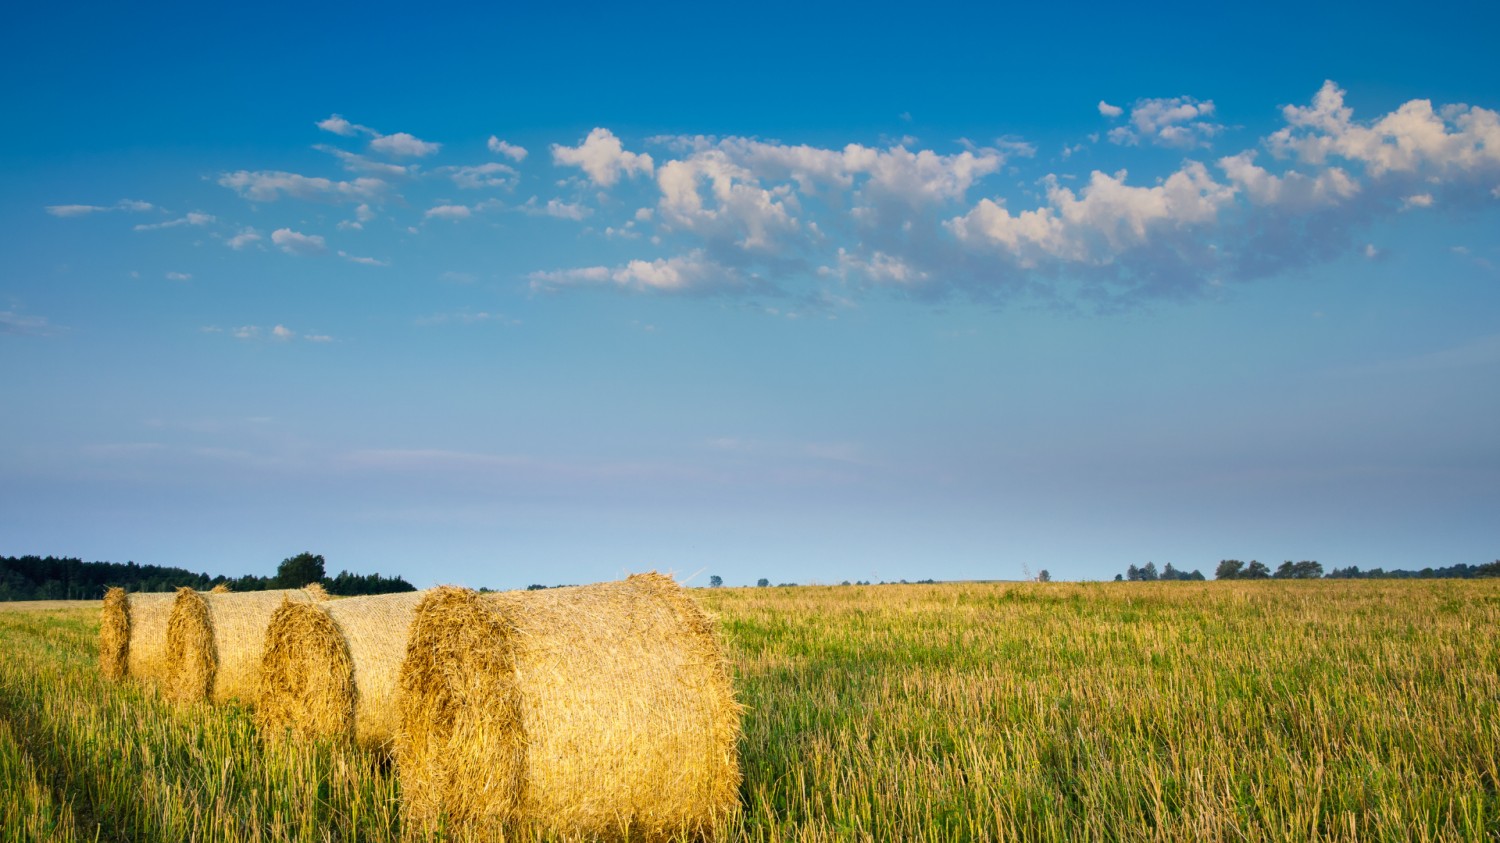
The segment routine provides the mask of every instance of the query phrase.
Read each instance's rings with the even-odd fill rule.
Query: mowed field
[[[724,840],[1480,840],[1500,838],[1500,580],[935,585],[698,590],[693,593],[718,617],[744,705],[742,815],[720,831]],[[262,738],[244,709],[172,705],[143,685],[102,681],[96,669],[97,604],[0,614],[0,840],[401,840],[398,775],[386,760],[358,750]]]

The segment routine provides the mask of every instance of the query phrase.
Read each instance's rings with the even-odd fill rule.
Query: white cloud
[[[379,197],[388,186],[385,181],[372,177],[362,177],[347,181],[335,181],[320,177],[309,177],[282,171],[240,171],[221,174],[217,184],[234,190],[248,200],[260,202],[274,201],[284,196],[307,200],[348,201],[364,202]]]
[[[901,258],[876,250],[867,258],[855,255],[840,246],[837,256],[837,264],[819,268],[819,275],[838,277],[842,280],[861,279],[877,284],[893,284],[899,286],[917,285],[929,280],[930,274],[916,268]]]
[[[784,238],[800,232],[800,224],[787,203],[793,192],[790,185],[776,186],[769,190],[762,187],[751,171],[736,163],[723,150],[715,149],[695,154],[687,159],[669,161],[656,173],[661,196],[659,211],[665,224],[695,232],[711,243],[731,244],[745,251],[771,253],[781,251]],[[706,204],[700,190],[700,182],[706,187],[713,204]]]
[[[529,152],[523,147],[511,144],[492,135],[488,140],[488,148],[492,153],[504,156],[518,162],[524,161]]]
[[[520,178],[518,172],[510,166],[497,162],[490,162],[479,165],[442,168],[442,172],[446,173],[458,187],[465,189],[496,188],[512,188]]]
[[[577,221],[581,221],[593,213],[592,209],[576,203],[567,203],[555,198],[549,199],[545,205],[540,204],[537,197],[533,196],[524,205],[520,206],[522,211],[530,215],[539,216],[546,216]]]
[[[120,210],[135,212],[141,212],[153,210],[155,206],[144,201],[127,199],[122,199],[110,206],[104,206],[81,204],[67,204],[46,206],[44,210],[51,215],[63,218],[82,216],[96,213]]]
[[[1407,196],[1402,201],[1401,208],[1403,211],[1415,208],[1430,208],[1434,203],[1434,197],[1429,193],[1423,193]]]
[[[372,132],[368,128],[354,124],[337,114],[334,114],[316,124],[319,129],[345,137],[352,136],[359,132]]]
[[[277,324],[271,331],[270,334],[273,339],[281,341],[287,341],[295,338],[297,334],[281,324]]]
[[[46,212],[54,216],[65,218],[70,217],[82,216],[98,212],[105,212],[113,209],[106,206],[73,204],[69,205],[54,205],[45,207]]]
[[[375,218],[375,214],[368,204],[363,203],[355,208],[356,219],[361,222],[367,222]]]
[[[1097,107],[1100,114],[1106,117],[1113,118],[1121,116],[1124,110],[1118,106],[1112,105],[1101,99]]]
[[[402,177],[410,175],[417,165],[410,167],[378,161],[356,153],[321,144],[314,146],[314,149],[332,155],[338,159],[347,171],[358,173],[362,172],[375,173],[386,176],[397,177]]]
[[[377,136],[369,142],[369,148],[388,155],[406,157],[425,157],[435,154],[441,148],[441,144],[433,142],[427,142],[405,132],[400,132],[389,135]]]
[[[242,326],[231,330],[231,334],[234,338],[242,340],[248,340],[257,339],[260,335],[260,328],[257,326]]]
[[[985,198],[965,216],[950,220],[947,225],[959,240],[972,245],[994,245],[1015,258],[1023,267],[1036,265],[1044,257],[1084,263],[1108,263],[1118,253],[1146,243],[1154,231],[1214,223],[1220,211],[1234,201],[1234,188],[1216,182],[1201,163],[1191,161],[1154,188],[1125,185],[1125,171],[1110,175],[1094,170],[1088,184],[1077,194],[1049,176],[1046,206],[1014,215],[998,203]]]
[[[599,266],[567,270],[531,273],[528,277],[534,290],[581,286],[612,286],[633,291],[682,292],[744,285],[744,281],[737,272],[707,260],[700,250],[686,255],[651,261],[633,260],[622,266],[611,268]]]
[[[325,334],[307,334],[302,338],[308,342],[323,343],[333,342],[333,337]]]
[[[621,175],[630,176],[637,174],[650,175],[653,171],[653,162],[650,154],[626,152],[619,139],[606,128],[594,128],[578,147],[568,147],[555,144],[551,147],[554,163],[559,165],[576,166],[582,169],[597,186],[610,187],[617,183]]]
[[[288,254],[301,255],[317,255],[326,252],[325,240],[322,236],[301,234],[286,227],[273,232],[271,236],[272,242]]]
[[[1288,126],[1272,134],[1267,143],[1278,155],[1290,155],[1308,163],[1321,165],[1331,156],[1362,163],[1377,177],[1391,172],[1410,173],[1426,168],[1441,174],[1500,169],[1500,112],[1460,104],[1435,111],[1430,100],[1412,100],[1368,125],[1353,121],[1353,110],[1344,105],[1344,91],[1331,81],[1325,81],[1309,107],[1287,106],[1282,109]]]
[[[1223,131],[1224,127],[1202,119],[1214,115],[1215,107],[1212,101],[1199,101],[1191,97],[1180,97],[1139,99],[1132,105],[1128,125],[1115,128],[1108,133],[1109,139],[1116,144],[1135,145],[1144,142],[1159,146],[1187,149],[1209,145],[1209,139]],[[1114,107],[1100,102],[1100,113],[1108,117],[1118,117],[1122,110]]]
[[[423,216],[427,219],[460,220],[469,218],[472,214],[472,210],[468,206],[451,204],[446,204],[433,207],[427,210]]]
[[[192,226],[204,226],[216,221],[216,217],[202,212],[194,211],[187,214],[183,217],[155,224],[139,224],[133,227],[137,231],[144,231],[171,228],[187,225]]]
[[[167,272],[164,277],[169,280],[185,282],[191,280],[193,276],[189,273],[175,272]]]
[[[1353,198],[1360,192],[1360,185],[1343,169],[1336,167],[1328,168],[1311,177],[1295,171],[1277,177],[1254,163],[1256,152],[1248,151],[1219,159],[1218,165],[1230,180],[1257,205],[1281,205],[1301,210],[1335,206]]]
[[[262,235],[253,228],[248,227],[243,229],[237,234],[226,241],[226,245],[235,250],[240,250],[249,245],[263,239]]]
[[[356,256],[341,250],[337,254],[348,261],[363,265],[372,266],[383,267],[391,265],[389,261],[377,259],[372,257],[364,257]]]

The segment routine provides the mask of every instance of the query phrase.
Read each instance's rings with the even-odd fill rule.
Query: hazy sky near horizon
[[[1500,13],[1493,4],[1439,4],[1387,14],[1368,6],[1133,9],[771,4],[729,10],[696,5],[516,10],[367,4],[339,9],[70,6],[6,10],[0,29],[8,130],[0,142],[0,376],[0,551],[177,565],[213,573],[269,573],[281,558],[310,549],[341,569],[494,587],[601,580],[649,568],[729,582],[1053,576],[1102,579],[1146,561],[1209,573],[1223,557],[1392,568],[1489,562],[1500,556],[1500,78],[1492,44]]]

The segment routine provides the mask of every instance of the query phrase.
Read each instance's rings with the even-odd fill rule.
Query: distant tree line
[[[1452,566],[1437,568],[1427,567],[1418,571],[1404,570],[1386,570],[1378,567],[1362,572],[1356,565],[1341,569],[1337,568],[1327,574],[1327,578],[1348,579],[1428,579],[1500,577],[1500,560],[1490,563],[1479,565],[1456,564]]]
[[[1139,567],[1133,565],[1129,566],[1124,576],[1116,575],[1116,581],[1202,581],[1206,579],[1200,571],[1196,570],[1189,572],[1178,570],[1169,562],[1159,573],[1153,562],[1148,562],[1145,566]]]
[[[1418,571],[1373,569],[1363,572],[1356,566],[1334,570],[1325,574],[1321,563],[1309,560],[1295,562],[1286,560],[1273,571],[1264,563],[1253,560],[1248,563],[1230,559],[1219,562],[1215,570],[1215,580],[1309,579],[1416,579],[1500,577],[1500,561],[1477,566],[1461,564],[1436,569],[1429,567]],[[1170,562],[1159,574],[1153,562],[1149,562],[1144,566],[1130,565],[1125,575],[1116,575],[1115,581],[1202,580],[1206,578],[1197,570],[1187,573],[1174,569]]]
[[[399,576],[388,577],[375,573],[362,575],[344,571],[331,578],[326,576],[324,559],[321,555],[302,553],[281,561],[275,576],[265,577],[250,575],[234,578],[197,573],[179,568],[134,563],[86,562],[72,557],[0,556],[0,601],[37,600],[99,599],[109,587],[120,586],[131,592],[170,591],[183,586],[204,590],[223,585],[234,591],[259,591],[271,589],[300,587],[313,583],[321,584],[330,594],[346,596],[412,591],[416,588]]]

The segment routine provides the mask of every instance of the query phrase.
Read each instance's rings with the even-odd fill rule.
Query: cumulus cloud
[[[263,239],[262,235],[253,228],[248,227],[241,230],[239,233],[225,241],[230,248],[237,250],[241,250],[246,247]]]
[[[920,284],[929,280],[929,273],[914,267],[901,258],[875,251],[868,257],[858,256],[840,247],[837,254],[837,263],[819,268],[819,274],[825,276],[835,276],[844,281],[864,281],[876,284],[909,285]]]
[[[342,136],[352,136],[360,132],[372,132],[365,127],[354,124],[337,114],[333,115],[315,124],[319,129]]]
[[[555,271],[535,272],[528,276],[532,289],[539,290],[586,286],[610,286],[636,292],[660,292],[675,293],[746,287],[748,282],[739,272],[712,262],[699,250],[685,255],[653,260],[634,260],[614,268],[599,266]]]
[[[1320,166],[1333,157],[1362,164],[1373,176],[1424,171],[1443,178],[1500,170],[1500,112],[1461,104],[1435,110],[1430,100],[1412,100],[1370,124],[1354,121],[1352,109],[1344,104],[1345,91],[1331,81],[1325,81],[1309,106],[1285,106],[1282,113],[1288,125],[1271,135],[1267,144],[1276,154]]]
[[[600,286],[639,292],[773,292],[798,299],[786,312],[876,287],[901,296],[935,296],[956,292],[987,299],[1023,294],[1112,304],[1128,297],[1179,297],[1333,258],[1365,254],[1369,227],[1404,210],[1432,214],[1491,207],[1500,196],[1500,116],[1485,108],[1412,100],[1385,114],[1355,115],[1331,81],[1305,103],[1281,108],[1282,124],[1249,148],[1202,152],[1225,136],[1213,102],[1184,96],[1096,106],[1116,147],[1093,147],[1089,156],[1130,162],[1144,146],[1183,150],[1181,162],[1143,179],[1158,153],[1126,172],[1119,163],[1090,172],[1065,155],[1052,170],[1035,167],[1033,145],[1014,138],[933,148],[912,138],[824,145],[735,136],[681,135],[640,140],[652,154],[629,151],[636,141],[597,127],[574,145],[550,145],[553,163],[564,171],[554,199],[454,201],[472,191],[515,190],[526,151],[495,136],[486,145],[492,160],[430,169],[385,160],[387,155],[423,159],[441,148],[406,133],[387,135],[333,115],[319,128],[371,146],[358,152],[319,146],[353,174],[341,180],[267,169],[219,173],[217,181],[253,203],[291,198],[344,204],[354,211],[331,219],[342,231],[360,230],[379,213],[397,231],[419,232],[420,220],[461,221],[502,206],[525,214],[594,222],[595,247],[652,249],[632,261],[582,259],[578,268],[547,269],[527,276],[538,291]],[[284,228],[264,238],[294,255],[335,252],[321,238]],[[150,205],[124,200],[116,204],[47,206],[54,217],[81,216]],[[139,229],[222,224],[199,211]],[[262,242],[261,232],[245,227],[224,242],[236,250]],[[389,262],[337,251],[346,260],[373,266]],[[395,193],[396,186],[426,193],[408,200]],[[609,190],[632,181],[617,199]]]
[[[310,177],[282,171],[242,171],[220,174],[218,184],[233,190],[246,199],[258,202],[275,201],[284,196],[305,200],[366,202],[380,197],[389,186],[384,180],[372,177],[362,177],[347,181],[336,181],[321,177]]]
[[[1182,96],[1169,98],[1151,98],[1138,100],[1132,105],[1127,125],[1112,129],[1107,137],[1116,144],[1135,145],[1143,142],[1159,146],[1187,149],[1208,145],[1211,138],[1223,131],[1223,126],[1209,122],[1205,119],[1213,115],[1215,108],[1213,101],[1199,101],[1191,97]],[[1101,115],[1112,118],[1118,117],[1124,110],[1101,101],[1099,108]]]
[[[374,138],[369,142],[369,148],[387,155],[402,157],[426,157],[437,153],[442,145],[438,143],[424,141],[408,133],[398,132],[390,135],[381,135]]]
[[[322,236],[305,234],[286,228],[274,230],[271,236],[272,242],[278,247],[288,254],[307,256],[323,254],[327,251],[325,241]]]
[[[270,334],[273,339],[280,341],[287,341],[295,338],[297,334],[279,323],[278,324],[272,328]]]
[[[554,163],[558,165],[579,167],[588,175],[594,184],[603,187],[610,187],[616,184],[621,176],[649,175],[654,171],[651,155],[634,153],[624,150],[622,142],[606,128],[594,128],[578,147],[569,147],[555,144],[551,147]]]
[[[439,171],[449,176],[456,185],[463,189],[498,188],[512,189],[519,179],[519,174],[513,167],[497,162],[491,162],[483,164],[470,166],[443,167]]]
[[[465,205],[445,204],[429,208],[423,216],[427,219],[436,219],[456,221],[469,218],[472,214],[472,209]]]
[[[1339,167],[1331,167],[1312,176],[1293,171],[1278,177],[1254,163],[1256,154],[1253,150],[1219,159],[1218,165],[1230,180],[1256,205],[1280,205],[1302,210],[1334,206],[1350,200],[1360,192],[1360,186],[1349,173]]]
[[[991,245],[1014,257],[1023,266],[1034,266],[1044,257],[1089,263],[1108,262],[1116,253],[1144,244],[1154,230],[1211,224],[1234,197],[1234,189],[1215,180],[1202,163],[1189,162],[1159,185],[1148,187],[1127,185],[1125,170],[1111,175],[1094,170],[1088,184],[1077,193],[1051,177],[1047,183],[1047,206],[1012,214],[999,203],[985,199],[966,215],[950,220],[948,225],[956,237],[964,243]]]
[[[550,199],[544,204],[540,203],[537,196],[533,196],[524,204],[520,206],[520,210],[527,214],[535,216],[544,216],[577,221],[583,220],[592,214],[592,209],[577,203],[568,203],[556,198]]]
[[[492,153],[505,156],[517,162],[524,161],[528,154],[527,150],[520,146],[511,144],[492,135],[488,140],[488,148]]]

